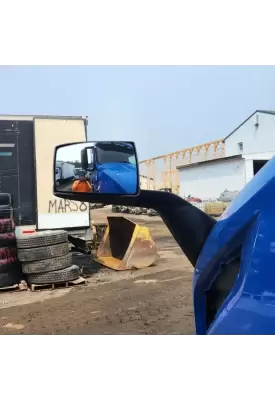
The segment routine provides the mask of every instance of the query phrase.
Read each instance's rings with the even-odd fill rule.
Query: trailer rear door
[[[53,178],[54,174],[53,167],[54,148],[58,145],[71,142],[78,142],[86,140],[85,119],[42,118],[34,118],[35,143],[37,190],[38,218],[38,229],[82,228],[86,228],[90,226],[90,221],[89,204],[61,199],[53,196]]]
[[[4,120],[0,120],[0,192],[5,193],[9,193],[12,195],[14,214],[16,225],[35,225],[36,221],[36,208],[34,159],[33,126],[33,121]]]

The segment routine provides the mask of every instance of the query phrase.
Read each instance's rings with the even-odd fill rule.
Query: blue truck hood
[[[99,180],[102,182],[100,191],[106,193],[113,193],[132,194],[136,193],[137,189],[137,170],[136,165],[129,163],[107,163],[105,164],[97,164],[96,168],[97,170]]]
[[[215,334],[275,334],[275,185],[275,157],[266,164],[244,188],[227,209],[212,230],[206,241],[196,264],[193,281],[193,294],[196,328],[198,334],[210,333]],[[231,254],[240,247],[240,260],[239,271],[232,287],[227,297],[218,310],[210,326],[206,327],[206,295]]]

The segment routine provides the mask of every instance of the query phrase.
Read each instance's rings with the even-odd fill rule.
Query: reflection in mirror
[[[57,149],[55,160],[55,190],[58,192],[83,192],[87,193],[133,195],[138,193],[138,173],[136,153],[133,144],[129,142],[86,142],[82,143],[65,145]]]

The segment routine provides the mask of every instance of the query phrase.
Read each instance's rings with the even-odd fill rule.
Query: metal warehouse
[[[203,200],[216,199],[226,190],[231,191],[240,191],[251,178],[264,166],[267,161],[275,155],[275,111],[257,110],[223,140],[223,154],[217,158],[213,157],[177,166],[179,185],[179,194],[183,197],[192,196],[197,197]]]

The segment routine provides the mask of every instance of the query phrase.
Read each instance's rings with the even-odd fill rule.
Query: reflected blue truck
[[[135,153],[133,148],[130,143],[112,142],[97,142],[91,150],[91,160],[89,164],[90,179],[94,192],[109,194],[135,194],[137,191],[137,169]]]

